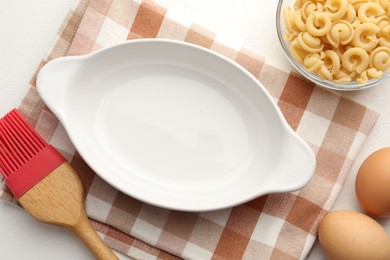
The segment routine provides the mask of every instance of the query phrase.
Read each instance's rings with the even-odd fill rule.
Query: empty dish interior
[[[289,157],[294,145],[282,124],[280,116],[268,96],[259,86],[255,79],[222,58],[217,58],[198,48],[189,49],[177,45],[174,49],[170,44],[151,46],[140,44],[129,48],[121,46],[86,57],[68,85],[63,102],[65,126],[80,153],[98,173],[103,173],[114,186],[129,191],[131,195],[152,203],[182,208],[191,203],[193,208],[211,208],[220,200],[234,204],[259,194],[259,190],[272,191],[274,181],[287,172]]]

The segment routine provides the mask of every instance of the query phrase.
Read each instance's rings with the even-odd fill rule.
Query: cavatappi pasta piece
[[[331,80],[333,80],[333,76],[327,68],[323,65],[322,65],[320,69],[317,71],[317,75],[322,79]]]
[[[306,21],[306,26],[307,30],[311,35],[316,36],[323,36],[327,34],[331,28],[332,23],[330,18],[327,14],[323,13],[316,13],[309,15],[309,16]]]
[[[356,27],[355,30],[352,41],[353,46],[362,48],[366,51],[370,51],[376,47],[379,41],[376,35],[380,29],[379,28],[378,26],[372,23],[362,23],[362,24]]]
[[[293,56],[295,60],[296,60],[301,64],[303,64],[304,58],[308,53],[308,52],[302,49],[301,48],[295,39],[290,46],[289,45],[291,55]]]
[[[347,71],[343,66],[340,70],[340,72],[336,75],[340,75],[342,73],[344,75],[345,75],[353,80],[355,79],[356,75],[358,75],[356,71],[351,71],[353,72]]]
[[[356,80],[357,83],[361,84],[365,83],[369,80],[374,78],[377,79],[382,77],[383,73],[382,71],[378,71],[378,70],[374,68],[370,68],[362,72]]]
[[[370,67],[376,68],[376,69],[384,71],[390,68],[390,49],[389,47],[381,46],[383,47],[379,47],[373,50],[370,55],[369,60]]]
[[[295,32],[291,33],[285,34],[283,38],[286,40],[291,42],[297,38],[298,34],[297,32]]]
[[[331,50],[327,50],[324,52],[325,56],[323,59],[324,63],[324,66],[329,70],[332,75],[336,75],[340,71],[341,65],[340,59],[338,55],[335,51]]]
[[[368,67],[369,63],[369,56],[367,52],[363,49],[358,47],[354,47],[346,50],[342,56],[342,57],[341,61],[343,66],[346,70],[351,72],[355,71],[359,74],[361,73]]]
[[[378,16],[376,19],[376,23],[381,29],[384,26],[389,24],[390,22],[390,17],[385,14],[384,15]],[[381,23],[384,22],[384,23],[382,26]],[[389,6],[390,8],[390,5]]]
[[[357,13],[362,4],[369,2],[371,1],[369,0],[350,0],[350,3]]]
[[[386,26],[390,25],[390,19],[387,15],[383,15],[379,17],[378,16],[376,23],[376,24],[379,28],[380,29],[377,34],[377,37],[380,38],[383,36],[382,31]]]
[[[294,19],[294,11],[289,7],[288,7],[284,10],[283,15],[283,16],[285,24],[287,30],[290,34],[296,32],[294,31],[298,31],[295,26]]]
[[[306,20],[309,15],[312,14],[316,13],[320,13],[324,11],[324,7],[322,3],[315,3],[311,1],[308,1],[303,4],[301,9],[302,13],[302,17]]]
[[[315,72],[319,70],[323,65],[324,63],[321,59],[321,54],[317,53],[310,53],[306,55],[304,59],[303,65],[306,70],[310,72]],[[324,56],[323,52],[322,55]]]
[[[336,83],[342,84],[352,81],[352,79],[348,74],[341,70],[334,76],[333,81]]]
[[[341,20],[345,20],[349,22],[349,23],[353,23],[357,16],[356,12],[352,5],[348,5],[346,13],[342,19],[341,17]]]
[[[325,11],[330,17],[332,21],[334,21],[340,19],[346,14],[348,6],[348,0],[327,0],[324,5]]]
[[[294,14],[294,23],[297,29],[301,32],[303,32],[307,30],[306,27],[306,21],[302,16],[301,10],[296,10]]]
[[[384,14],[385,14],[385,12],[383,8],[377,3],[373,2],[369,2],[362,4],[358,10],[358,14],[359,20],[363,23],[376,23],[376,18]]]
[[[389,0],[375,0],[373,1],[381,5],[382,8],[386,11],[388,8],[389,4]]]
[[[323,49],[324,45],[319,38],[312,35],[307,32],[302,32],[298,34],[297,41],[302,49],[308,52],[314,53],[319,52]]]
[[[320,3],[323,5],[324,4],[326,0],[296,0],[294,4],[294,9],[296,10],[301,9],[306,2],[311,2],[315,4]]]
[[[379,39],[379,45],[381,46],[385,46],[390,48],[390,25],[388,25],[384,27],[381,31],[381,37]]]
[[[294,9],[297,10],[301,9],[303,4],[308,1],[310,0],[296,0],[294,4]]]
[[[327,35],[327,39],[328,41],[332,46],[337,48],[340,44],[342,45],[346,45],[351,42],[354,36],[354,31],[355,31],[352,25],[352,24],[347,21],[344,20],[334,21],[333,23],[330,30]]]

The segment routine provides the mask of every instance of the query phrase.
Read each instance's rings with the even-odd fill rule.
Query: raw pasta
[[[295,44],[293,44],[297,42],[295,40],[290,46],[290,50],[291,54],[298,62],[302,64],[304,61],[305,56],[308,54],[308,53]]]
[[[298,30],[303,31],[301,32],[306,31],[306,23],[302,16],[301,10],[297,10],[299,11],[295,11],[294,16],[294,23]]]
[[[346,50],[342,56],[342,61],[341,59],[344,68],[348,71],[355,71],[360,74],[361,73],[366,69],[369,64],[369,56],[367,52],[363,49],[358,47],[354,47]]]
[[[354,29],[352,25],[352,24],[345,20],[334,21],[329,32],[327,35],[327,39],[330,44],[334,47],[338,48],[340,44],[345,46],[346,45],[353,39],[354,35]]]
[[[368,81],[369,79],[378,78],[382,77],[383,73],[382,71],[378,71],[378,70],[374,68],[370,68],[362,72],[358,78],[356,80],[357,83],[364,83]]]
[[[303,4],[301,9],[303,18],[306,20],[310,14],[319,13],[325,12],[324,11],[324,7],[322,3],[318,3],[311,1],[305,1],[305,3]]]
[[[388,26],[383,27],[379,40],[379,45],[384,46],[390,47],[390,25],[386,25]]]
[[[348,7],[345,15],[341,20],[344,20],[350,23],[353,23],[355,21],[357,13],[356,15],[356,13],[355,8],[354,10],[353,6],[349,5]]]
[[[382,37],[383,35],[382,31],[383,31],[386,26],[390,25],[390,18],[386,15],[382,15],[377,18],[377,24],[376,22],[377,26],[381,29],[380,30],[377,34],[378,38]]]
[[[370,63],[370,67],[375,68],[376,68],[383,71],[389,69],[390,67],[390,48],[388,47],[383,46],[378,48],[371,52],[369,61]]]
[[[349,1],[351,5],[352,5],[355,10],[355,12],[359,12],[358,11],[362,4],[369,2],[371,1],[369,0],[351,0]]]
[[[307,70],[312,72],[320,70],[323,65],[324,65],[324,61],[321,60],[321,54],[315,53],[311,53],[305,56],[303,64],[304,66]]]
[[[296,31],[294,20],[294,14],[293,10],[292,10],[288,7],[287,7],[284,12],[284,20],[286,28],[289,33],[294,33],[292,32]]]
[[[327,34],[331,28],[331,24],[332,24],[330,17],[324,13],[317,13],[309,15],[309,16],[306,21],[306,24],[307,30],[311,35],[316,36],[323,36]]]
[[[323,53],[325,54],[324,60],[323,58],[325,67],[329,70],[332,75],[337,75],[335,74],[339,73],[341,65],[340,58],[336,52],[332,50],[327,50]]]
[[[373,2],[379,3],[384,10],[385,10],[387,9],[389,4],[389,0],[376,0]]]
[[[362,4],[358,11],[358,15],[359,19],[362,23],[376,23],[376,18],[385,13],[384,9],[377,3],[372,2],[369,2]]]
[[[307,32],[302,32],[298,34],[297,41],[300,47],[304,50],[311,53],[315,53],[320,51],[323,49],[324,45],[321,41],[320,38],[314,36]]]
[[[376,35],[380,29],[379,28],[376,24],[370,23],[362,23],[356,27],[354,35],[352,40],[353,46],[362,48],[366,51],[370,51],[376,47],[379,41],[376,36]]]
[[[293,8],[287,7],[283,14],[287,32],[284,37],[290,44],[290,54],[308,71],[314,73],[320,78],[338,83],[346,83],[352,81],[361,84],[373,79],[381,78],[384,71],[390,69],[390,0],[295,0]]]
[[[346,14],[348,7],[348,0],[327,0],[324,5],[326,14],[330,15],[329,16],[332,20],[333,21],[341,19]]]

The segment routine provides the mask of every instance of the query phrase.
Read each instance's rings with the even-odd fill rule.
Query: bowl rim
[[[300,64],[296,60],[290,53],[289,49],[283,37],[283,33],[281,24],[282,22],[282,9],[284,0],[278,0],[277,8],[276,13],[276,28],[279,41],[288,60],[293,67],[302,75],[307,79],[316,84],[322,87],[329,89],[341,91],[351,91],[368,89],[381,83],[388,79],[390,76],[390,70],[379,79],[372,79],[363,84],[359,84],[354,81],[342,84],[336,83],[329,80],[325,80],[320,78],[313,73],[309,72]]]

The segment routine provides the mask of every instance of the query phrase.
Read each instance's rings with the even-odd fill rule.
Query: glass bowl
[[[384,70],[382,77],[377,79],[371,79],[364,83],[358,83],[355,81],[340,84],[329,80],[325,80],[321,78],[315,74],[305,69],[292,55],[289,50],[290,42],[284,39],[284,35],[288,32],[287,31],[283,17],[283,10],[288,7],[294,9],[294,4],[297,0],[279,0],[277,7],[276,18],[276,27],[279,40],[282,47],[289,61],[294,68],[307,79],[316,84],[325,88],[342,91],[363,90],[372,87],[381,83],[388,79],[390,76],[390,69]]]

